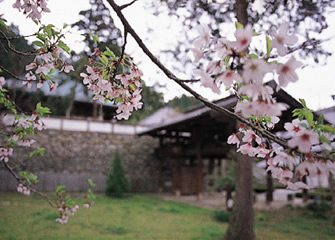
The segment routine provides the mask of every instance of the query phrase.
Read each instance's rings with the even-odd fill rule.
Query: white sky
[[[314,110],[335,105],[335,101],[331,97],[335,92],[335,56],[329,57],[325,66],[320,66],[314,67],[308,66],[298,71],[299,79],[298,83],[290,84],[285,90],[295,98],[304,98],[307,102],[308,106]],[[169,44],[173,44],[177,37],[176,33],[180,29],[180,25],[176,19],[167,16],[162,16],[158,19],[154,16],[149,15],[147,10],[143,7],[150,0],[141,0],[123,11],[130,23],[156,56],[162,56],[158,53],[169,48]],[[167,79],[159,70],[142,52],[137,46],[130,36],[128,36],[127,52],[135,57],[135,62],[141,62],[140,67],[145,74],[144,78],[150,86],[157,81],[162,85],[167,86],[164,90],[166,100],[187,92],[183,90],[172,81]],[[48,6],[52,12],[43,15],[42,20],[43,23],[51,23],[58,27],[62,27],[64,23],[70,24],[78,21],[79,12],[90,7],[88,0],[48,0]],[[30,19],[26,19],[21,13],[11,7],[15,0],[4,0],[0,5],[0,15],[4,13],[3,17],[9,21],[20,27],[21,34],[30,34],[37,31],[37,27]],[[66,43],[74,50],[78,51],[82,49],[83,45],[81,41],[81,37],[79,33],[73,32],[67,35]],[[329,18],[329,28],[322,36],[329,37],[334,35],[335,31],[335,15]],[[217,95],[206,89],[195,87],[198,90],[206,97],[211,100],[218,99],[226,95]],[[324,44],[325,48],[335,54],[335,39]],[[112,16],[117,26],[123,29],[120,22],[112,11]],[[147,33],[148,25],[155,31],[149,34]],[[187,79],[192,77],[185,74],[177,76]],[[160,59],[164,62],[173,61],[173,59]],[[119,0],[118,3],[125,3],[126,1]]]

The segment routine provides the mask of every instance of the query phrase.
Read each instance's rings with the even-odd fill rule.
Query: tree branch
[[[287,142],[283,139],[276,136],[265,129],[261,129],[242,117],[232,112],[227,109],[213,103],[196,92],[184,83],[185,80],[180,79],[176,76],[159,61],[151,52],[146,46],[141,39],[130,25],[125,17],[121,11],[122,9],[112,0],[108,0],[108,2],[116,13],[120,19],[124,27],[135,40],[143,51],[150,59],[150,60],[162,70],[168,78],[172,79],[184,89],[190,93],[197,99],[203,102],[206,106],[223,114],[226,116],[244,123],[263,135],[263,136],[268,138],[276,142],[285,147],[288,147]]]
[[[173,80],[185,90],[192,94],[195,98],[201,101],[208,107],[230,118],[241,122],[252,128],[252,129],[258,133],[263,137],[265,137],[279,144],[285,148],[292,149],[288,145],[286,140],[282,138],[277,136],[265,129],[258,127],[248,120],[227,109],[216,104],[211,102],[199,94],[183,82],[188,81],[180,79],[176,76],[159,61],[147,47],[142,40],[131,26],[121,11],[122,9],[112,0],[107,0],[108,2],[116,13],[121,21],[125,29],[135,40],[144,53],[148,56],[153,63],[161,69],[168,78]],[[324,157],[318,154],[314,154],[314,157],[320,159],[325,159]],[[296,152],[300,152],[299,150],[295,149]]]
[[[120,6],[120,10],[124,10],[123,9],[130,6],[138,0],[133,0],[133,1],[127,4],[122,5]]]
[[[23,185],[27,187],[31,190],[29,191],[31,191],[37,194],[43,198],[48,202],[51,207],[56,208],[56,207],[51,201],[48,196],[25,184]],[[20,177],[19,178],[18,174],[8,165],[9,164],[3,161],[3,163],[5,167],[10,173],[17,181],[19,183],[23,184]]]
[[[17,54],[25,56],[34,56],[43,54],[45,53],[31,52],[23,52],[16,50],[14,46],[12,44],[9,39],[4,32],[0,30],[0,32],[3,36],[5,40],[6,38],[7,44],[10,50]]]

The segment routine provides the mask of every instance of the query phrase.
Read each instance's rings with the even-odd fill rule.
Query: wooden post
[[[157,152],[158,161],[158,192],[163,192],[164,188],[164,184],[163,167],[163,157],[164,157],[162,153],[160,152],[163,148],[163,137],[160,137],[159,140],[159,148]]]
[[[203,196],[203,176],[202,174],[203,166],[201,152],[201,136],[199,130],[196,130],[195,132],[196,150],[196,177],[197,191],[198,199],[201,200],[202,200]]]
[[[267,186],[266,199],[266,203],[269,204],[273,201],[273,181],[271,171],[267,171]]]

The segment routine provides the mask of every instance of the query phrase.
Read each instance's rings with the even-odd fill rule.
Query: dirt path
[[[153,194],[156,196],[164,200],[182,202],[201,207],[209,208],[214,209],[223,209],[224,207],[225,193],[220,193],[213,192],[211,193],[205,193],[200,201],[197,196],[177,196],[170,194],[165,193],[159,194]],[[266,200],[265,193],[257,194],[256,198],[256,202],[254,204],[254,209],[267,209],[265,210],[274,209],[278,209],[290,204],[294,206],[303,205],[302,199],[297,198],[293,198],[293,201],[288,201],[288,194],[294,194],[295,192],[288,190],[282,189],[278,189],[274,191],[274,200],[271,204],[266,204]]]

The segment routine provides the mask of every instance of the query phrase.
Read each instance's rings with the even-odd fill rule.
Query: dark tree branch
[[[203,97],[188,86],[184,82],[185,80],[180,79],[176,76],[159,61],[151,52],[146,46],[141,39],[130,25],[125,17],[121,11],[120,7],[112,0],[108,0],[108,2],[117,14],[125,28],[129,33],[135,40],[143,51],[150,59],[150,60],[162,70],[168,78],[172,79],[184,89],[190,93],[196,98],[201,101],[207,106],[212,109],[217,111],[231,118],[239,121],[249,126],[258,132],[260,132],[263,136],[268,138],[284,146],[284,147],[288,147],[287,142],[283,139],[276,136],[265,129],[261,129],[242,117],[226,109],[211,102],[207,99]]]
[[[133,1],[127,4],[123,4],[125,5],[120,6],[120,10],[124,10],[123,9],[130,6],[138,0],[133,0]]]
[[[0,32],[3,36],[4,38],[7,42],[8,48],[15,53],[20,55],[27,56],[34,56],[43,54],[45,53],[39,53],[35,51],[36,52],[24,52],[16,50],[15,48],[12,44],[9,39],[4,32],[0,30]]]
[[[6,72],[13,77],[18,80],[25,81],[38,81],[36,80],[29,80],[22,78],[21,78],[13,73],[7,69],[2,65],[0,63],[0,69],[4,70]]]
[[[216,104],[211,102],[199,94],[183,82],[186,81],[179,78],[175,75],[160,62],[147,47],[142,40],[131,26],[121,11],[120,7],[112,0],[107,0],[120,19],[125,29],[135,40],[144,53],[146,54],[153,63],[161,69],[168,78],[173,80],[185,90],[193,95],[197,99],[204,103],[208,107],[230,118],[241,122],[252,128],[255,131],[262,136],[275,142],[288,149],[292,149],[288,145],[286,140],[282,138],[275,135],[267,130],[257,126],[248,120],[227,109]],[[318,159],[324,159],[326,158],[318,154],[314,154],[314,157]],[[298,150],[294,149],[298,153],[302,153]]]
[[[43,198],[48,202],[51,207],[56,208],[56,207],[51,201],[48,196],[39,191],[23,183],[20,177],[8,164],[9,163],[4,162],[3,163],[5,167],[10,173],[17,181],[19,183],[24,184],[24,186],[30,189],[30,191],[31,191],[37,194]]]

